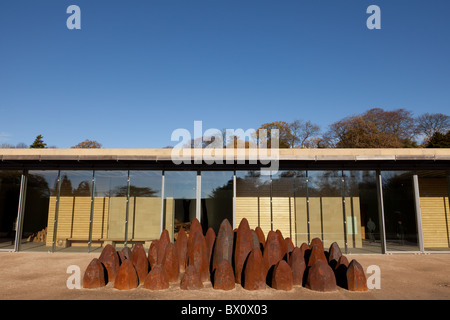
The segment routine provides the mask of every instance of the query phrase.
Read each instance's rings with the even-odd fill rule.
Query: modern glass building
[[[297,247],[319,236],[327,247],[334,241],[347,253],[450,252],[450,149],[279,149],[277,170],[261,171],[261,167],[270,167],[248,159],[244,161],[219,161],[212,163],[194,160],[179,164],[173,163],[170,149],[0,149],[0,250],[19,251],[70,251],[89,252],[99,250],[106,244],[112,244],[118,248],[142,242],[147,249],[153,240],[158,239],[162,230],[167,229],[174,240],[181,227],[189,232],[190,223],[196,216],[206,231],[211,226],[217,234],[221,221],[226,218],[236,227],[244,216],[248,220],[251,228],[261,227],[266,236],[270,230],[280,230],[285,238],[290,237]]]

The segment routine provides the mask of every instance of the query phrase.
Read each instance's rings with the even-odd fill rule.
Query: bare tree
[[[312,123],[311,121],[296,120],[289,124],[292,135],[291,136],[291,146],[295,147],[306,148],[311,148],[317,146],[317,140],[314,138],[317,138],[320,132],[320,127],[317,125]]]
[[[419,116],[416,120],[418,133],[424,135],[426,140],[428,140],[437,132],[444,134],[450,129],[450,117],[441,113],[436,113],[432,114],[426,113]]]
[[[86,139],[85,141],[81,142],[76,145],[71,147],[72,148],[101,148],[102,146],[103,145],[94,140],[92,140]]]

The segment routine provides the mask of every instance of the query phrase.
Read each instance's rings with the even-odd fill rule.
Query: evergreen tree
[[[445,134],[443,134],[439,132],[435,132],[426,145],[427,148],[450,148],[450,131],[449,131]]]
[[[38,135],[32,145],[30,145],[30,148],[47,148],[47,144],[43,142],[43,137],[42,135]]]

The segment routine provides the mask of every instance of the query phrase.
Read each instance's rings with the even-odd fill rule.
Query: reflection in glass
[[[128,182],[128,171],[95,171],[95,178],[94,201],[94,206],[92,224],[92,247],[109,244],[115,245],[117,247],[123,247],[125,240],[125,230],[127,218],[127,204]],[[131,232],[128,230],[127,242],[131,240],[130,236]],[[128,229],[133,226],[131,223]]]
[[[422,224],[424,247],[428,251],[438,251],[449,250],[450,246],[450,208],[449,203],[450,179],[446,171],[419,171],[418,174],[420,201],[421,216]]]
[[[161,203],[162,175],[162,171],[130,171],[130,188],[129,203],[128,234],[134,242],[144,242],[144,247],[149,248],[151,241],[160,238],[161,228]]]
[[[347,253],[381,253],[381,229],[379,225],[379,217],[376,178],[376,171],[344,171],[345,191],[345,208],[346,218],[347,240]]]
[[[17,220],[19,197],[20,193],[21,173],[20,171],[8,171],[0,171],[0,249],[14,249]]]
[[[328,248],[333,242],[337,242],[343,252],[345,248],[345,231],[343,213],[343,184],[341,171],[308,171],[308,187],[310,239],[318,237],[322,240],[325,248]]]
[[[386,238],[386,247],[388,251],[411,251],[418,250],[417,226],[414,200],[413,173],[409,171],[381,171],[382,178],[384,210]]]
[[[52,249],[53,238],[48,236],[48,230],[54,228],[54,220],[49,219],[49,213],[51,210],[54,214],[56,196],[58,171],[28,171],[23,223],[22,226],[22,236],[20,250],[27,251],[47,251]]]
[[[184,228],[189,235],[191,221],[196,217],[196,208],[197,172],[193,171],[166,171],[164,175],[165,176],[164,191],[164,227],[169,233],[171,239],[176,239],[179,229]]]
[[[258,225],[262,230],[266,237],[271,228],[270,182],[270,175],[262,175],[258,169],[257,171],[236,171],[236,227],[238,227],[241,220],[245,217],[248,221],[250,228],[255,229]]]
[[[60,193],[57,211],[57,218],[55,242],[55,250],[60,250],[69,248],[73,251],[87,251],[89,237],[91,201],[93,171],[79,171],[74,170],[70,171],[60,171]],[[49,221],[53,221],[55,217],[56,196],[51,196],[49,208]],[[53,229],[49,227],[47,237],[49,239],[53,239]]]
[[[227,218],[231,225],[233,224],[233,171],[203,171],[201,174],[201,222],[204,231],[205,230],[210,227],[214,230],[217,236],[221,222]]]
[[[273,230],[280,230],[284,238],[291,238],[295,246],[300,246],[303,242],[307,243],[308,241],[306,195],[306,173],[303,171],[280,171],[272,175],[272,204]]]

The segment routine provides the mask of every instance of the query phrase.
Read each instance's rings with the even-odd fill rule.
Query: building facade
[[[248,220],[251,228],[261,227],[266,236],[270,230],[280,230],[285,238],[290,237],[296,247],[319,236],[327,247],[336,241],[345,253],[450,252],[450,149],[279,149],[276,170],[260,171],[265,166],[249,160],[241,161],[234,155],[236,161],[217,161],[213,164],[195,160],[192,154],[185,163],[175,164],[170,149],[4,149],[0,153],[0,250],[17,251],[67,251],[92,252],[110,243],[118,248],[139,242],[148,248],[153,240],[158,239],[162,230],[167,229],[174,240],[181,227],[189,233],[190,222],[197,217],[205,231],[210,227],[217,233],[221,222],[226,218],[236,228],[243,217]]]

